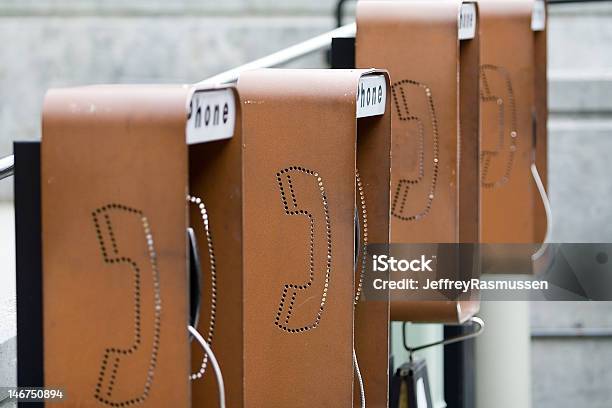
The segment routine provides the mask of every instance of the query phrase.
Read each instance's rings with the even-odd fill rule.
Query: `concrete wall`
[[[550,76],[553,81],[550,91],[550,116],[549,172],[550,194],[554,220],[552,241],[557,242],[612,242],[612,162],[610,158],[612,147],[612,3],[552,6],[550,26]],[[608,368],[612,357],[612,339],[589,340],[576,338],[554,339],[533,338],[532,343],[533,408],[571,407],[600,408],[609,407],[612,400],[612,371]],[[564,303],[536,302],[531,304],[531,328],[612,327],[612,303]]]
[[[12,152],[12,140],[37,139],[40,135],[40,109],[45,91],[51,87],[100,83],[193,82],[333,28],[332,10],[336,0],[283,1],[261,0],[46,0],[0,0],[0,157]],[[575,6],[554,6],[551,11],[550,30],[550,88],[551,104],[550,137],[550,192],[555,222],[553,239],[569,241],[612,240],[611,210],[612,186],[608,175],[612,173],[612,57],[612,7],[608,4],[584,4]],[[605,365],[612,359],[612,341],[535,340],[532,345],[533,408],[576,406],[590,408],[610,406],[612,373]],[[14,343],[4,341],[14,336],[14,279],[11,204],[0,205],[0,344],[0,383],[6,378],[14,378]],[[542,304],[531,306],[531,323],[534,327],[610,326],[611,305]],[[0,201],[11,202],[11,181],[0,181]],[[323,55],[316,55],[294,65],[312,67],[323,66]]]

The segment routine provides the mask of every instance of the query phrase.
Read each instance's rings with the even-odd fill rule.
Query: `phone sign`
[[[386,80],[384,75],[368,75],[360,78],[358,85],[356,104],[356,118],[360,118],[374,116],[382,115],[385,113],[386,101],[386,95],[387,87]]]
[[[544,31],[546,24],[546,8],[544,0],[536,0],[534,3],[532,12],[531,27],[532,31]]]
[[[225,89],[205,90],[196,90],[192,95],[189,105],[189,109],[186,133],[187,144],[195,144],[231,138],[234,133],[236,117],[236,103],[234,93],[229,87]]]
[[[458,36],[459,40],[463,40],[472,39],[475,37],[477,20],[476,7],[475,3],[462,3],[459,16],[458,32]]]

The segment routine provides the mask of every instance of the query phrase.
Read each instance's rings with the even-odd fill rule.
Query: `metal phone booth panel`
[[[243,123],[244,283],[244,406],[288,407],[329,407],[352,406],[354,381],[353,344],[355,289],[355,225],[357,138],[362,136],[356,115],[357,86],[363,77],[376,72],[361,70],[291,70],[271,69],[244,72],[238,81]],[[386,126],[372,122],[363,125],[364,130],[374,132],[363,139],[372,142]],[[362,170],[369,181],[384,176],[365,165]]]
[[[44,386],[62,388],[67,396],[62,406],[107,407],[138,406],[145,407],[190,406],[189,374],[187,248],[186,233],[187,146],[185,142],[188,88],[180,86],[93,86],[49,91],[43,109],[41,160],[43,284]]]
[[[196,315],[196,326],[215,354],[222,371],[225,387],[226,407],[242,407],[243,396],[242,321],[243,272],[242,253],[242,150],[240,105],[238,95],[234,87],[217,87],[213,88],[197,88],[190,99],[187,139],[189,146],[189,187],[188,198],[190,225],[195,235],[200,268],[199,290],[191,292],[193,296],[200,296],[199,311]],[[192,405],[200,407],[218,407],[220,398],[215,374],[210,359],[197,342],[193,340],[191,354]]]
[[[477,243],[479,239],[479,109],[478,79],[479,51],[478,14],[476,3],[443,0],[434,2],[426,1],[360,1],[357,6],[356,67],[381,66],[389,70],[392,81],[392,111],[391,220],[391,243]],[[396,300],[391,296],[391,320],[426,322],[464,322],[478,310],[478,301],[471,298],[457,301],[425,301]]]
[[[546,3],[539,0],[479,0],[482,41],[481,62],[481,130],[482,146],[481,150],[482,168],[482,241],[488,243],[535,243],[544,241],[546,233],[546,216],[538,190],[532,174],[531,166],[534,162],[546,186],[547,136],[546,130],[547,112],[546,47]]]

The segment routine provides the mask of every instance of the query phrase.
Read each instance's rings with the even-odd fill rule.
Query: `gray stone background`
[[[13,140],[37,139],[40,135],[40,111],[44,93],[48,88],[97,83],[193,82],[331,29],[333,25],[332,10],[336,0],[283,1],[261,0],[121,0],[0,0],[0,156],[11,154]],[[550,122],[549,167],[550,194],[554,215],[553,240],[569,242],[612,241],[612,159],[612,3],[551,6],[549,29]],[[561,407],[610,408],[612,399],[612,339],[534,339],[532,345],[533,406],[537,408]],[[11,181],[0,181],[0,385],[14,383],[15,343],[14,260]],[[531,306],[532,328],[612,327],[611,304],[541,303]],[[323,67],[323,55],[315,55],[292,65],[308,67]]]

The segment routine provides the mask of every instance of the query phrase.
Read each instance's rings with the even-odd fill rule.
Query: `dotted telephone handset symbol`
[[[482,142],[481,162],[483,187],[490,188],[500,187],[509,181],[517,147],[518,138],[517,127],[517,117],[513,87],[509,73],[502,67],[486,64],[481,66],[480,73],[481,90]]]
[[[274,324],[280,329],[289,333],[301,333],[316,328],[320,323],[327,299],[332,267],[332,237],[327,195],[322,177],[316,172],[299,166],[292,166],[279,171],[276,175],[281,201],[285,215],[306,220],[305,235],[303,241],[305,245],[304,249],[307,254],[307,262],[301,265],[296,264],[294,268],[303,268],[305,277],[302,281],[285,283],[282,288],[278,309],[275,316]],[[321,301],[313,302],[305,302],[310,296]],[[300,221],[299,225],[304,225],[304,221]]]
[[[418,221],[424,217],[430,212],[434,198],[439,168],[439,144],[438,125],[432,91],[426,84],[411,80],[402,80],[393,84],[391,88],[394,102],[394,111],[401,124],[398,141],[394,146],[394,156],[399,158],[395,164],[401,167],[393,170],[399,172],[400,177],[392,188],[393,194],[391,204],[391,212],[392,216],[403,221]]]
[[[109,266],[105,272],[109,278],[121,283],[117,287],[126,292],[112,294],[110,298],[124,296],[132,299],[131,308],[124,312],[132,315],[133,323],[130,327],[117,327],[118,339],[116,344],[105,348],[103,353],[94,394],[95,399],[103,404],[114,407],[126,406],[144,402],[149,395],[153,382],[160,345],[161,319],[161,293],[157,258],[150,224],[143,212],[120,204],[108,204],[91,212],[103,261]],[[125,235],[126,230],[132,232],[132,228],[137,229],[140,237],[136,240]]]
[[[213,339],[215,328],[217,305],[217,271],[215,254],[210,223],[209,213],[203,200],[199,197],[189,195],[186,200],[198,210],[202,228],[206,239],[204,243],[207,249],[208,265],[206,286],[208,286],[209,298],[210,305],[207,320],[207,331],[205,335],[205,339],[208,345],[212,347]],[[208,354],[204,353],[200,361],[200,365],[195,372],[191,373],[189,377],[192,380],[202,379],[207,370],[209,359]],[[193,255],[194,261],[202,266],[195,236],[195,232],[192,228],[190,232],[193,238],[189,238],[193,244],[191,248]],[[205,278],[201,276],[192,281],[192,286],[197,285],[198,289],[195,295],[202,298],[202,294],[199,287],[201,284],[200,279]],[[197,317],[192,324],[193,327],[198,327],[199,312]],[[197,307],[200,306],[198,301]]]

